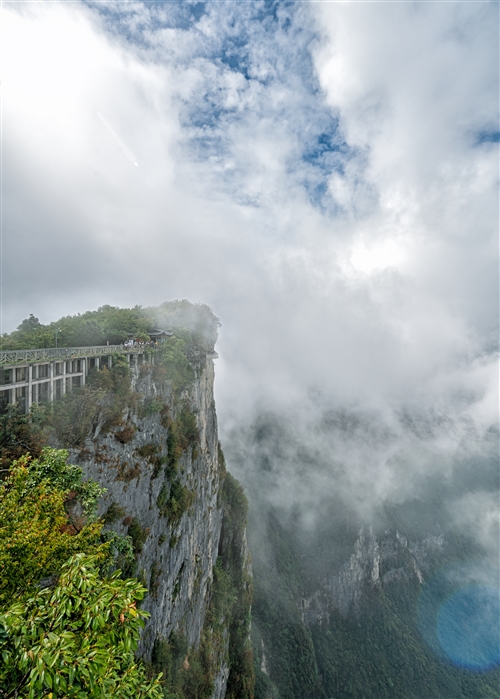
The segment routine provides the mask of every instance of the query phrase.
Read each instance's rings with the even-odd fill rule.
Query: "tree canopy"
[[[217,336],[217,328],[221,323],[206,304],[194,304],[183,300],[166,302],[157,307],[147,307],[120,308],[109,305],[103,305],[96,310],[61,318],[48,324],[43,324],[32,314],[21,322],[15,331],[1,336],[1,350],[48,348],[58,347],[74,347],[112,344],[122,344],[130,335],[148,340],[148,333],[156,327],[164,329],[175,328],[185,328],[199,339],[204,338],[213,346]]]

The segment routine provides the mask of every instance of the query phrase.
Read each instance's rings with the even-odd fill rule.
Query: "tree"
[[[38,318],[31,314],[30,314],[29,318],[23,320],[17,328],[17,331],[24,333],[29,333],[33,331],[41,328],[42,326]]]
[[[3,662],[0,668],[0,698],[5,699],[15,697],[26,699],[79,699],[111,697],[118,699],[161,699],[162,693],[158,678],[151,681],[147,679],[144,667],[135,661],[134,656],[144,618],[149,615],[136,607],[147,591],[136,579],[121,580],[119,571],[106,580],[99,576],[98,557],[84,554],[75,554],[63,565],[58,582],[53,588],[38,589],[33,595],[10,606],[0,617],[0,650]]]

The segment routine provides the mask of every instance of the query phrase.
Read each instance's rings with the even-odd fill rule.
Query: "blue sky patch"
[[[480,145],[484,143],[496,143],[500,142],[500,131],[496,130],[484,130],[476,133],[476,145]]]

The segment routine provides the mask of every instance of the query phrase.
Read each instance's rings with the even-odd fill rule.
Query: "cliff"
[[[249,616],[251,597],[251,567],[246,542],[246,499],[240,485],[227,474],[218,438],[214,393],[213,339],[180,331],[159,350],[150,354],[140,366],[132,360],[128,366],[123,357],[113,357],[113,368],[96,372],[78,399],[84,433],[70,451],[70,460],[82,467],[86,475],[107,489],[99,505],[99,515],[105,518],[107,530],[132,537],[134,560],[117,559],[126,574],[140,578],[150,591],[142,606],[150,615],[144,630],[138,652],[153,672],[163,672],[168,690],[180,697],[251,697],[253,682],[249,644]],[[95,404],[85,413],[85,396]],[[64,409],[71,413],[70,396]],[[103,385],[108,391],[103,399]]]
[[[490,665],[481,672],[473,671],[463,662],[452,662],[440,646],[436,621],[441,609],[461,578],[480,586],[487,578],[481,567],[469,562],[477,560],[477,549],[472,542],[450,531],[438,532],[430,526],[425,534],[379,525],[377,529],[361,522],[347,524],[342,512],[321,521],[325,529],[305,532],[297,526],[296,519],[276,509],[252,517],[249,532],[250,544],[254,557],[255,598],[253,607],[252,632],[256,679],[255,699],[314,699],[370,697],[421,699],[425,697],[452,697],[456,699],[497,696],[500,676],[498,665]]]
[[[396,531],[386,531],[382,536],[374,534],[372,526],[362,526],[354,543],[353,551],[348,560],[341,566],[340,570],[326,578],[321,586],[310,597],[302,598],[299,603],[302,620],[307,625],[329,622],[332,612],[336,611],[345,619],[351,614],[360,617],[366,587],[382,588],[389,584],[404,584],[414,581],[418,584],[422,585],[436,559],[442,554],[444,545],[444,536],[430,536],[422,540],[412,540]]]

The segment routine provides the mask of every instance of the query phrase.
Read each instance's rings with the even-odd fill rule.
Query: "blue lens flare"
[[[435,654],[443,660],[475,672],[483,672],[500,665],[500,596],[498,570],[478,562],[470,562],[450,565],[439,571],[422,587],[418,609],[418,624],[421,635]]]
[[[499,591],[492,587],[484,585],[470,585],[457,591],[443,603],[439,611],[437,621],[437,634],[440,645],[445,654],[454,664],[476,670],[486,670],[500,663],[500,604]]]

